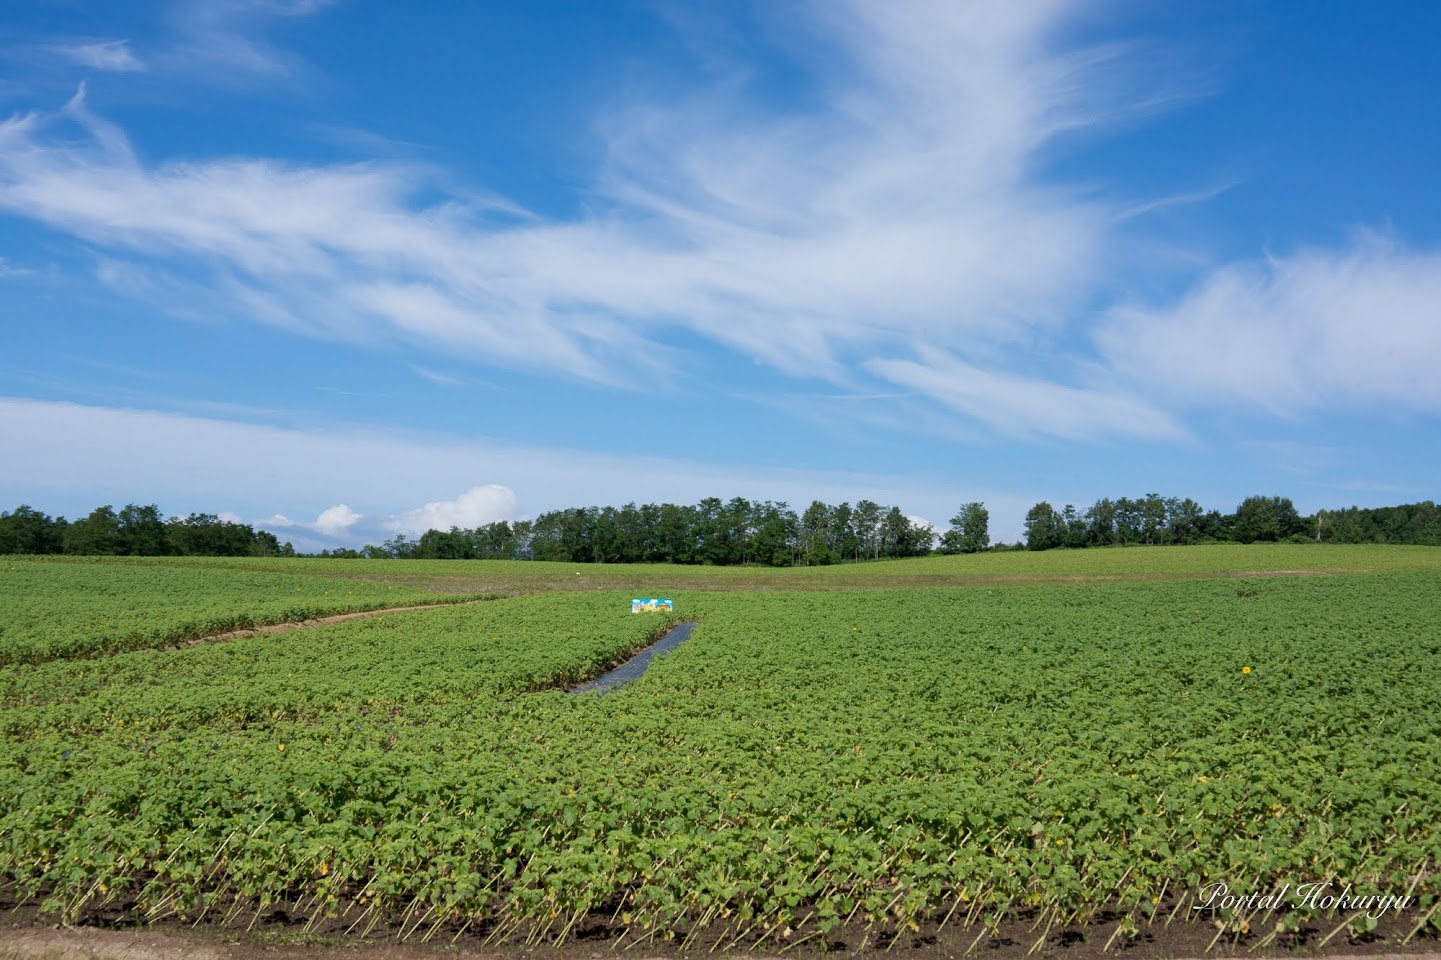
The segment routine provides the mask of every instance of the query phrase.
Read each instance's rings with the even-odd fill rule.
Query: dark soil
[[[1120,915],[1105,913],[1089,924],[1042,932],[1023,919],[1004,924],[999,928],[923,925],[916,931],[895,932],[852,923],[823,936],[756,936],[734,943],[702,930],[685,949],[680,945],[686,931],[636,939],[604,915],[595,915],[563,945],[526,945],[522,942],[487,943],[485,930],[440,930],[429,943],[397,940],[394,931],[375,931],[368,937],[346,936],[346,918],[316,924],[311,930],[280,906],[243,916],[231,927],[166,922],[144,927],[128,926],[117,917],[94,916],[70,927],[60,927],[36,908],[0,899],[0,960],[181,960],[248,960],[310,957],[357,958],[361,960],[427,960],[454,956],[501,960],[590,960],[594,958],[686,958],[728,953],[757,957],[884,956],[911,959],[972,956],[984,960],[1019,960],[1040,956],[1056,960],[1171,960],[1175,958],[1308,957],[1420,958],[1441,960],[1441,940],[1419,935],[1406,945],[1401,942],[1420,918],[1415,910],[1383,916],[1377,930],[1363,938],[1351,938],[1342,917],[1314,921],[1291,937],[1257,949],[1267,930],[1217,938],[1217,928],[1204,918],[1140,925],[1134,939],[1119,935]],[[1322,948],[1319,943],[1339,926],[1344,927]]]

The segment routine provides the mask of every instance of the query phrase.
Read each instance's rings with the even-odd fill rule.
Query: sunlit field
[[[43,647],[50,603],[57,646],[47,662],[0,666],[0,873],[10,896],[64,922],[198,922],[232,930],[279,922],[325,936],[563,944],[586,939],[731,947],[888,943],[912,936],[968,945],[1020,928],[1043,947],[1078,929],[1126,944],[1176,916],[1191,918],[1208,883],[1262,891],[1311,880],[1369,896],[1414,896],[1392,936],[1435,934],[1441,808],[1441,549],[1288,545],[989,554],[795,570],[593,566],[472,561],[227,560],[13,561],[0,565],[10,600],[26,599],[21,627],[8,612],[0,639]],[[176,648],[105,653],[79,615],[91,604],[108,636],[156,629],[151,599],[168,601],[167,622],[201,623],[221,609],[282,611],[293,594],[309,604],[414,603],[424,589],[514,596]],[[1306,926],[1368,923],[1318,906],[1263,921],[1257,911],[1201,912],[1209,929],[1252,947],[1304,942]],[[692,638],[633,683],[603,697],[563,692],[637,651],[675,620],[699,621]],[[630,615],[631,596],[674,597],[675,615]]]

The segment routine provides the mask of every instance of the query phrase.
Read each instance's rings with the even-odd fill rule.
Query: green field
[[[138,563],[127,559],[0,557],[0,663],[34,662],[163,646],[222,632],[350,612],[469,599],[465,596],[443,596],[411,587],[381,582],[329,577],[313,565],[300,572],[273,566],[242,566],[224,570],[179,560]]]
[[[242,928],[281,909],[291,922],[338,933],[560,941],[601,927],[626,944],[654,936],[744,947],[949,928],[979,935],[1022,917],[1038,938],[1109,916],[1123,938],[1194,905],[1197,890],[1216,879],[1247,891],[1312,881],[1419,898],[1406,923],[1435,933],[1441,873],[1441,549],[1294,545],[981,555],[790,571],[438,561],[169,561],[29,564],[23,636],[43,647],[48,601],[62,642],[88,656],[0,666],[0,877],[7,889],[67,919],[212,921]],[[138,635],[254,600],[242,587],[290,577],[367,602],[402,584],[516,597],[174,649],[88,655],[86,605],[112,634]],[[665,622],[627,612],[631,595],[674,596],[677,617],[701,622],[691,639],[633,684],[605,697],[560,692],[643,645]],[[168,599],[163,625],[142,607],[132,623],[114,591]],[[1264,937],[1258,916],[1236,915],[1229,930]]]

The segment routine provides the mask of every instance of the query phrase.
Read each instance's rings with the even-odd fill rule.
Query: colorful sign
[[[673,600],[669,599],[632,599],[631,613],[662,612],[673,613]]]

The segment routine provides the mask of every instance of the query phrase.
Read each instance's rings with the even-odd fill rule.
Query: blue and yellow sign
[[[673,600],[669,599],[632,599],[631,613],[662,612],[673,613]]]

